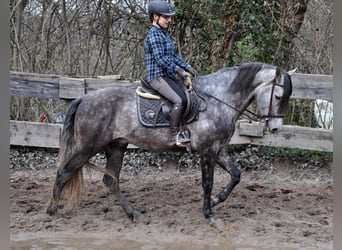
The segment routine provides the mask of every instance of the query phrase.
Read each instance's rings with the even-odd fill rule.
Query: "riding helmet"
[[[154,0],[149,4],[148,9],[148,15],[150,16],[153,14],[165,15],[169,16],[173,16],[175,13],[172,9],[171,4],[168,2],[161,0]]]

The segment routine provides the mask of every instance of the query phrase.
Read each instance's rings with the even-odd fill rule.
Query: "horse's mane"
[[[285,71],[283,72],[284,80],[284,90],[283,95],[280,101],[279,108],[278,112],[281,113],[285,113],[287,109],[288,105],[289,97],[291,96],[292,92],[292,82],[291,78],[287,72]]]
[[[257,73],[264,67],[274,67],[273,65],[256,62],[247,63],[224,69],[222,70],[238,70],[237,74],[230,86],[230,92],[235,93],[241,89],[244,89],[249,87],[253,81]],[[280,101],[278,113],[285,113],[288,106],[289,97],[291,96],[292,92],[292,82],[291,78],[286,71],[283,72],[284,80],[284,90],[283,95]]]
[[[238,69],[238,72],[230,87],[230,90],[234,93],[238,91],[239,89],[243,88],[243,89],[248,87],[253,81],[258,71],[262,68],[263,64],[261,63],[254,62],[252,63],[247,63],[239,65],[233,67],[233,69]]]

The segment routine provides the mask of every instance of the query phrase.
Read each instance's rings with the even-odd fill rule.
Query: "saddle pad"
[[[149,99],[136,95],[137,112],[139,120],[144,126],[149,127],[166,127],[170,126],[170,122],[163,113],[162,109],[162,105],[170,105],[170,102],[164,99]],[[193,100],[192,99],[193,104],[185,120],[185,123],[188,124],[198,119],[199,105],[198,97],[192,96]]]

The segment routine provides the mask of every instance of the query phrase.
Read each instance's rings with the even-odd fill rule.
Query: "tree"
[[[278,65],[286,70],[299,66],[300,72],[332,74],[332,20],[332,0],[283,0],[277,1],[265,0],[261,1],[249,0],[173,0],[176,12],[170,32],[175,38],[177,52],[202,74],[213,72],[220,68],[250,61],[259,61]],[[82,1],[72,0],[10,0],[11,12],[11,70],[39,73],[88,77],[97,75],[120,74],[130,79],[139,79],[145,72],[143,47],[145,35],[148,29],[147,6],[150,0],[86,0]],[[294,104],[298,107],[304,104]]]

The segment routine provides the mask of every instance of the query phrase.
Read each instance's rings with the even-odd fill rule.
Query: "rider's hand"
[[[193,67],[191,67],[187,70],[192,74],[193,77],[197,77],[198,73]]]
[[[184,81],[184,83],[187,87],[190,92],[192,89],[192,81],[190,77],[186,77]]]
[[[183,80],[184,80],[188,77],[190,77],[190,74],[181,68],[179,68],[176,73],[177,73],[178,77],[179,77]]]

